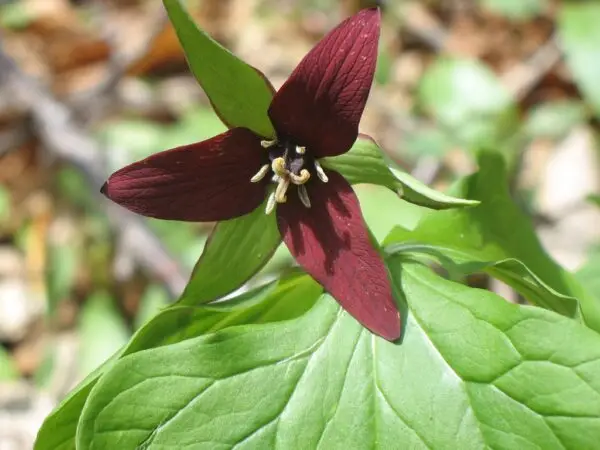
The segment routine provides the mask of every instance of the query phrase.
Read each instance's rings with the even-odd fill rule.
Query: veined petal
[[[393,299],[391,286],[385,266],[378,252],[373,248],[362,216],[358,199],[345,179],[338,172],[328,171],[329,183],[314,182],[306,184],[311,203],[311,208],[306,208],[295,193],[288,193],[288,201],[277,206],[278,225],[284,241],[299,264],[316,280],[353,316],[362,324],[373,332],[389,340],[396,340],[400,335],[400,319],[398,310]]]
[[[365,106],[372,82],[376,64],[380,23],[380,13],[378,9],[366,9],[344,21],[320,41],[302,60],[290,77],[275,95],[269,109],[269,115],[278,133],[294,138],[299,145],[308,146],[316,157],[334,156],[344,153],[351,147],[357,136],[359,122]]]
[[[265,157],[264,150],[260,145],[260,138],[248,129],[242,128],[235,128],[211,139],[161,152],[121,169],[110,176],[101,191],[109,198],[124,207],[134,212],[145,216],[170,220],[193,221],[219,221],[233,218],[249,213],[264,201],[266,181],[251,184],[250,180],[260,167]]]

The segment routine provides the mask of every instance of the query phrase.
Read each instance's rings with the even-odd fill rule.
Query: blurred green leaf
[[[307,275],[293,272],[275,282],[232,299],[215,304],[198,307],[186,306],[174,306],[163,310],[138,330],[128,344],[116,357],[121,357],[154,347],[167,345],[232,326],[253,323],[266,323],[292,319],[301,315],[310,309],[322,293],[322,288]],[[61,403],[45,420],[36,439],[35,450],[71,450],[75,448],[75,440],[76,430],[80,416],[92,388],[104,373],[113,365],[117,358],[113,358],[92,374],[67,396]]]
[[[17,379],[19,375],[18,374],[16,367],[12,359],[6,350],[0,344],[0,383],[9,381]]]
[[[151,227],[157,234],[165,245],[173,254],[177,255],[187,268],[192,269],[194,266],[207,240],[207,232],[203,230],[199,230],[196,224],[188,222],[179,222],[162,220],[149,218],[147,220]]]
[[[488,152],[481,152],[479,158],[480,171],[464,179],[457,187],[457,194],[481,201],[481,205],[469,209],[428,212],[423,218],[416,229],[411,231],[398,227],[393,230],[385,241],[386,245],[396,244],[417,243],[434,246],[437,250],[452,255],[462,254],[473,262],[496,263],[500,261],[514,259],[519,261],[533,274],[559,294],[578,299],[583,319],[587,325],[595,330],[600,331],[600,303],[583,288],[572,274],[560,267],[545,251],[536,235],[530,220],[513,203],[508,191],[506,167],[500,154]],[[521,270],[510,273],[500,270],[507,267],[496,266],[492,274],[513,287],[534,302],[539,299],[530,296]],[[571,300],[565,302],[562,312],[568,314],[571,308]],[[545,304],[554,304],[556,298],[548,297]]]
[[[55,176],[55,180],[57,188],[61,195],[73,204],[86,210],[91,210],[96,203],[94,200],[88,184],[83,175],[80,171],[73,167],[66,166],[61,168],[60,169]]]
[[[170,127],[166,131],[163,141],[163,149],[173,148],[175,147],[205,140],[224,132],[226,128],[219,118],[218,118],[213,111],[204,107],[196,107],[187,111],[181,116],[176,124]]]
[[[361,136],[347,153],[334,157],[321,159],[323,166],[341,173],[351,184],[359,184],[363,183],[384,186],[396,192],[400,193],[403,199],[412,203],[434,209],[445,209],[476,205],[479,202],[452,197],[431,189],[407,173],[389,167],[389,163],[385,157],[383,152],[371,138]]]
[[[6,221],[10,216],[11,200],[9,190],[4,187],[0,185],[0,223]]]
[[[428,127],[424,128],[420,128],[406,132],[403,138],[402,147],[398,150],[403,153],[407,152],[409,156],[415,159],[425,156],[442,157],[450,150],[456,147],[456,143],[452,139],[446,131],[435,127]]]
[[[34,18],[30,11],[32,7],[18,0],[13,0],[15,1],[2,2],[6,4],[0,4],[0,27],[8,29],[20,29],[26,27]]]
[[[326,295],[307,313],[290,321],[232,328],[124,357],[94,386],[80,422],[77,438],[78,449],[90,449],[183,447],[191,443],[209,443],[209,448],[258,449],[371,448],[386,449],[405,448],[458,449],[492,448],[515,449],[526,448],[563,449],[593,448],[599,438],[600,398],[596,385],[600,382],[600,336],[575,322],[543,309],[511,305],[494,294],[443,280],[422,266],[391,261],[390,268],[399,291],[404,293],[409,307],[402,344],[393,344],[370,334]],[[432,417],[444,417],[432,426]]]
[[[139,329],[143,325],[159,313],[161,310],[169,305],[169,296],[164,287],[156,284],[151,284],[146,289],[140,301],[140,304],[135,319],[134,325],[135,329]]]
[[[79,326],[79,332],[81,337],[80,354],[78,364],[80,373],[86,375],[95,369],[112,355],[120,348],[128,342],[130,334],[120,312],[115,306],[111,297],[107,293],[97,292],[88,298],[82,308]]]
[[[588,201],[599,206],[600,206],[600,195],[596,194],[592,194],[587,197],[587,201]]]
[[[154,121],[141,119],[123,119],[105,124],[98,133],[100,139],[106,146],[122,149],[126,151],[108,155],[110,163],[109,170],[114,171],[134,161],[139,160],[158,152],[194,142],[198,142],[212,137],[225,131],[227,129],[211,109],[203,107],[194,107],[184,112],[173,125],[167,125],[161,124]]]
[[[479,0],[480,5],[488,10],[513,20],[529,20],[541,14],[548,5],[547,0]]]
[[[69,297],[71,291],[75,284],[77,273],[83,258],[80,242],[73,241],[66,245],[48,245],[48,257],[46,277],[46,281],[48,300],[48,313],[53,316],[59,303]]]
[[[247,215],[226,221],[219,222],[206,242],[204,250],[178,303],[190,305],[206,303],[228,294],[240,287],[266,264],[281,241],[274,214],[265,214],[264,204]]]
[[[565,55],[566,62],[572,73],[574,80],[584,95],[585,100],[593,107],[596,115],[600,117],[600,85],[598,81],[600,77],[600,28],[598,24],[600,20],[600,4],[596,2],[563,2],[557,20],[560,42]]]
[[[392,64],[393,59],[386,47],[380,43],[376,66],[376,69],[374,77],[375,82],[381,85],[385,85],[389,82],[391,74]]]
[[[51,387],[50,385],[54,379],[56,364],[56,359],[60,357],[60,353],[55,347],[47,346],[44,350],[42,359],[34,374],[33,379],[35,386],[39,389],[47,389]]]
[[[273,137],[275,133],[267,113],[273,94],[273,88],[265,77],[261,73],[238,58],[199,29],[183,6],[180,0],[162,0],[188,59],[191,70],[206,93],[220,118],[231,127],[246,127],[263,137]]]
[[[581,102],[573,100],[561,100],[557,101],[552,101],[541,104],[533,108],[525,124],[525,131],[530,137],[537,138],[560,139],[567,135],[572,128],[586,120],[586,113],[584,105]]]
[[[137,120],[122,120],[110,122],[102,127],[99,133],[99,137],[102,142],[109,147],[121,149],[125,151],[113,152],[106,155],[109,162],[109,171],[115,171],[133,162],[144,158],[168,148],[164,144],[167,127],[158,123],[149,120],[135,119]]]
[[[516,129],[517,121],[514,101],[493,72],[482,63],[474,60],[465,60],[445,58],[439,58],[427,69],[421,81],[418,92],[418,100],[423,108],[435,118],[443,128],[450,130],[458,141],[472,149],[485,145],[497,145],[498,141],[512,135]]]

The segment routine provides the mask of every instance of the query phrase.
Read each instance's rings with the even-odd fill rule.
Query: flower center
[[[297,186],[298,197],[306,208],[311,208],[310,199],[305,185],[310,179],[312,174],[316,173],[317,177],[323,182],[328,182],[327,177],[318,161],[312,157],[304,146],[300,146],[289,140],[280,141],[276,139],[271,141],[262,140],[261,144],[268,152],[270,163],[263,165],[250,181],[257,182],[263,179],[268,173],[270,168],[273,174],[271,180],[276,187],[269,195],[266,207],[266,214],[271,213],[277,203],[285,203],[287,199],[287,192],[291,186]]]

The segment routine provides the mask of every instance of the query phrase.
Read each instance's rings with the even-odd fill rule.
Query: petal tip
[[[357,15],[362,15],[367,16],[372,20],[380,21],[381,17],[381,8],[378,6],[373,6],[375,7],[366,8],[360,11],[359,11]]]
[[[393,342],[400,338],[402,329],[401,324],[400,315],[398,311],[396,311],[392,318],[390,313],[389,317],[385,317],[385,320],[372,330],[374,333],[389,341]]]
[[[104,196],[108,197],[108,179],[102,186],[100,189],[100,194],[101,192]]]

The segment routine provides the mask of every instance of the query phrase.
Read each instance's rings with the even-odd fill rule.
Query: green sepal
[[[396,192],[406,201],[417,205],[439,210],[479,205],[478,201],[453,197],[439,192],[430,188],[412,176],[397,169],[391,167],[386,159],[382,150],[374,140],[365,135],[360,135],[352,147],[347,153],[333,157],[324,158],[319,161],[323,166],[341,173],[351,184],[372,184],[386,187]]]
[[[244,62],[218,43],[198,27],[182,4],[181,0],[162,0],[184,50],[191,70],[210,100],[215,112],[229,128],[245,127],[264,137],[273,137],[275,132],[268,116],[267,111],[274,94],[274,90],[270,83],[261,72]]]

